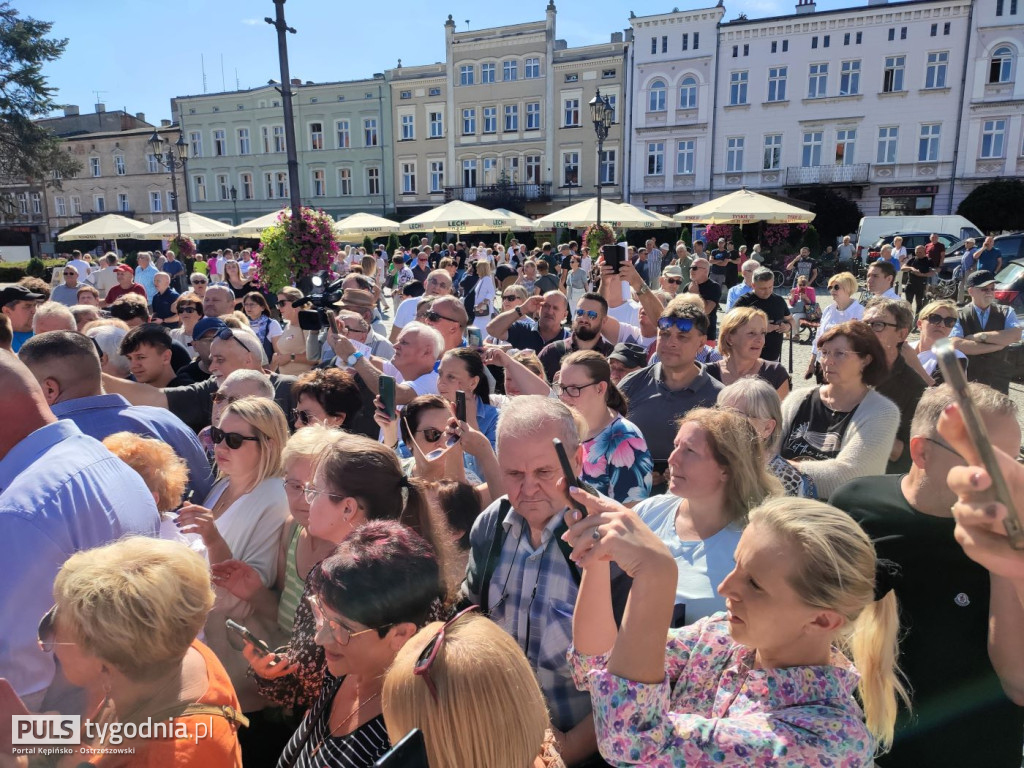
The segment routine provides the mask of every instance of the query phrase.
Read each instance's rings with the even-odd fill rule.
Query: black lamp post
[[[233,206],[233,224],[237,227],[239,223],[238,221],[237,210],[237,194],[238,192],[236,187],[233,184],[230,189],[230,195]]]
[[[178,169],[184,168],[187,158],[188,146],[180,132],[178,139],[173,145],[173,151],[169,140],[161,137],[155,128],[153,133],[148,141],[152,154],[164,168],[170,172],[172,184],[172,193],[175,202],[174,211],[177,235],[181,239],[180,216],[180,208],[177,187],[176,175]]]
[[[612,123],[613,111],[607,97],[602,97],[598,88],[595,96],[589,103],[591,115],[597,139],[597,225],[601,226],[601,208],[602,194],[601,163],[603,152],[603,144],[608,135],[609,128]]]

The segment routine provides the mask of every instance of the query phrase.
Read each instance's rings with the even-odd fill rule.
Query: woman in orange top
[[[77,766],[83,761],[106,768],[126,766],[202,766],[206,768],[235,768],[242,765],[236,729],[245,722],[228,675],[213,653],[195,639],[215,599],[204,558],[177,542],[135,537],[76,554],[67,560],[56,578],[54,589],[55,605],[40,621],[39,640],[42,650],[55,653],[69,682],[86,689],[91,704],[83,715],[81,750],[60,760],[60,766]]]

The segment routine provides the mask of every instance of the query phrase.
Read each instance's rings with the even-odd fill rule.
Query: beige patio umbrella
[[[651,218],[655,225],[649,228],[670,228],[676,226],[676,222],[670,217],[655,211],[624,202],[625,203],[615,203],[620,207]]]
[[[181,235],[196,238],[233,237],[233,226],[190,212],[185,212],[180,214]],[[133,239],[168,239],[177,236],[177,226],[173,217],[155,223],[132,235]]]
[[[130,238],[138,231],[147,228],[148,224],[116,214],[107,214],[66,231],[58,235],[58,241],[84,240],[113,240]]]
[[[532,231],[535,229],[534,220],[521,214],[506,209],[498,208],[493,211],[495,212],[510,217],[514,222],[510,228],[512,231],[521,232]]]
[[[502,231],[515,228],[513,217],[486,209],[463,201],[455,200],[402,222],[400,230],[404,233],[429,232],[455,232],[460,233]]]
[[[581,229],[597,222],[597,197],[582,200],[582,201],[538,219],[534,223],[538,230],[551,229]],[[664,225],[656,224],[652,225],[652,217],[613,202],[602,200],[601,207],[601,223],[610,225],[616,229],[653,228]]]
[[[233,228],[231,234],[237,237],[259,237],[263,230],[278,223],[280,215],[284,212],[291,210],[286,208],[268,213],[255,219],[239,224]]]
[[[675,214],[672,218],[677,222],[709,224],[744,224],[758,222],[777,224],[788,224],[809,223],[814,220],[815,214],[764,195],[753,192],[744,188],[734,192]]]
[[[389,219],[372,214],[360,212],[353,214],[338,221],[333,226],[334,233],[343,239],[361,239],[367,236],[371,238],[401,232],[401,224]]]

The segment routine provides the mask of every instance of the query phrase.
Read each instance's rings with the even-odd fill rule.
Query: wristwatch
[[[514,310],[520,318],[523,316],[523,311],[522,313],[521,307],[518,306],[514,308]]]
[[[349,367],[354,367],[358,360],[364,357],[364,353],[357,351],[351,355],[347,358],[346,362]]]
[[[637,290],[638,295],[643,295],[648,292],[649,292],[650,288],[645,284],[642,284],[640,288],[638,289]]]

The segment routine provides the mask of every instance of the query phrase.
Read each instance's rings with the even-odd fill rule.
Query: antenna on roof
[[[201,68],[202,72],[203,92],[205,95],[207,92],[207,80],[205,70],[205,59],[204,54],[201,54]]]
[[[240,82],[238,76],[238,70],[236,66],[235,71],[236,87],[236,91],[241,90],[240,87]]]
[[[467,31],[469,30],[470,20],[466,19],[465,22],[467,25]]]
[[[101,90],[93,90],[95,97],[95,103],[102,103],[101,99],[101,95],[106,93],[109,91]]]

